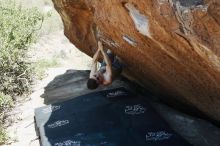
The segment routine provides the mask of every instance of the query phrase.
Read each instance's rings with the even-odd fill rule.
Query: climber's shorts
[[[107,52],[107,56],[108,56],[112,64],[112,69],[115,70],[122,72],[123,65],[122,67],[122,65],[117,58],[118,57],[115,57],[113,53],[109,52],[111,53]],[[101,64],[101,68],[105,66],[106,66],[106,64],[104,60],[103,61]]]

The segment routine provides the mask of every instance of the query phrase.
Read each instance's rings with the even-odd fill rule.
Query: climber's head
[[[87,88],[90,89],[96,89],[101,83],[102,85],[103,79],[103,78],[102,74],[98,73],[96,74],[95,74],[91,77],[88,79],[87,84]]]

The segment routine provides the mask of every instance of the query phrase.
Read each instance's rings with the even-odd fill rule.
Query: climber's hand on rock
[[[103,46],[101,41],[98,41],[98,50],[103,51]]]

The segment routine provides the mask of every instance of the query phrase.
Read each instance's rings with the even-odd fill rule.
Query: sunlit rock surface
[[[117,54],[123,61],[126,66],[125,73],[129,77],[158,95],[167,102],[180,103],[196,109],[200,111],[212,119],[220,122],[220,0],[124,0],[53,0],[55,7],[61,16],[64,23],[65,30],[65,34],[70,40],[74,44],[82,51],[91,56],[94,54],[97,44],[97,38],[101,39],[105,46]]]

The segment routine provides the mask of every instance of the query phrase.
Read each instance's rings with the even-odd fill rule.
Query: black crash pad
[[[157,114],[150,104],[146,101],[144,97],[137,96],[122,88],[114,89],[96,92],[81,96],[75,98],[64,102],[54,104],[39,108],[35,110],[36,127],[39,133],[42,146],[192,146],[188,142],[170,128],[166,122]]]

